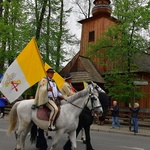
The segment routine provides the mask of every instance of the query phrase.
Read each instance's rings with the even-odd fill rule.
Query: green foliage
[[[113,98],[120,101],[130,101],[134,99],[137,99],[144,95],[139,89],[141,87],[133,85],[133,81],[138,80],[142,80],[137,78],[132,72],[137,71],[137,67],[134,61],[134,55],[137,53],[147,51],[150,44],[149,37],[150,33],[149,32],[149,25],[150,15],[146,12],[149,12],[150,4],[145,0],[117,0],[113,1],[114,9],[113,15],[117,18],[117,23],[109,27],[107,32],[105,30],[103,37],[100,37],[95,44],[90,44],[89,49],[86,56],[94,57],[98,57],[100,61],[99,62],[101,66],[105,66],[109,68],[105,74],[105,82],[106,80],[105,88],[109,90],[109,95]]]
[[[135,99],[137,100],[143,96],[144,96],[144,93],[140,92],[140,88],[142,87],[138,86],[137,86],[133,84],[133,81],[138,80],[142,80],[138,78],[136,74],[130,73],[124,73],[120,74],[116,73],[111,73],[113,74],[107,74],[105,77],[106,85],[105,83],[105,88],[109,90],[109,95],[111,98],[121,102],[131,102]]]
[[[70,34],[66,26],[67,22],[67,18],[71,11],[71,9],[66,9],[63,4],[63,0],[36,0],[32,1],[24,0],[14,0],[10,1],[6,0],[0,2],[0,35],[1,33],[0,40],[0,73],[2,75],[7,68],[15,59],[24,48],[31,39],[33,37],[35,37],[42,56],[44,62],[46,62],[58,71],[61,69],[62,65],[67,59],[66,57],[69,52],[70,51],[66,51],[65,45],[75,44],[76,42],[75,36]],[[30,92],[35,90],[28,90],[24,93]]]

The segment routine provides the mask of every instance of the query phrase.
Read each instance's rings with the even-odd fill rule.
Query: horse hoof
[[[85,137],[81,137],[81,140],[84,141],[85,139]]]
[[[83,140],[83,144],[86,144],[86,140]]]

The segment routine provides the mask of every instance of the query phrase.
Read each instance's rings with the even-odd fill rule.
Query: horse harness
[[[84,107],[84,108],[78,106],[72,103],[73,102],[68,102],[66,99],[66,102],[76,107],[85,111],[86,111],[90,112],[86,109],[85,108],[86,107],[90,99],[91,99],[92,103],[92,109],[89,111],[92,111],[96,108],[103,107],[101,106],[94,107],[93,104],[93,103],[95,99],[96,98],[92,96],[94,95],[90,94],[87,101],[85,106]],[[64,98],[64,100],[65,100],[65,99]]]

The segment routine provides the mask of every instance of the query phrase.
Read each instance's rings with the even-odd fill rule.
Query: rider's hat
[[[50,73],[55,73],[54,69],[50,68],[45,72]]]
[[[65,80],[72,79],[72,77],[69,73],[65,75],[64,78]]]

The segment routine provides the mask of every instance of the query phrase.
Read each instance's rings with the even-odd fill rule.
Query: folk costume
[[[50,68],[50,69],[47,70],[47,77],[44,78],[39,82],[35,97],[35,101],[34,105],[38,107],[45,105],[51,110],[50,116],[49,119],[49,124],[48,129],[51,131],[57,130],[56,129],[54,125],[54,121],[56,116],[58,112],[58,108],[56,104],[55,105],[55,100],[59,97],[63,98],[61,93],[58,88],[55,82],[52,78],[54,72],[54,70]],[[48,73],[52,74],[52,75],[50,78],[48,74]]]
[[[75,90],[71,84],[71,80],[72,78],[70,74],[68,74],[64,77],[65,81],[61,89],[61,92],[64,97],[65,98],[66,98],[74,94],[75,92]],[[69,82],[69,80],[70,80],[70,81]]]

